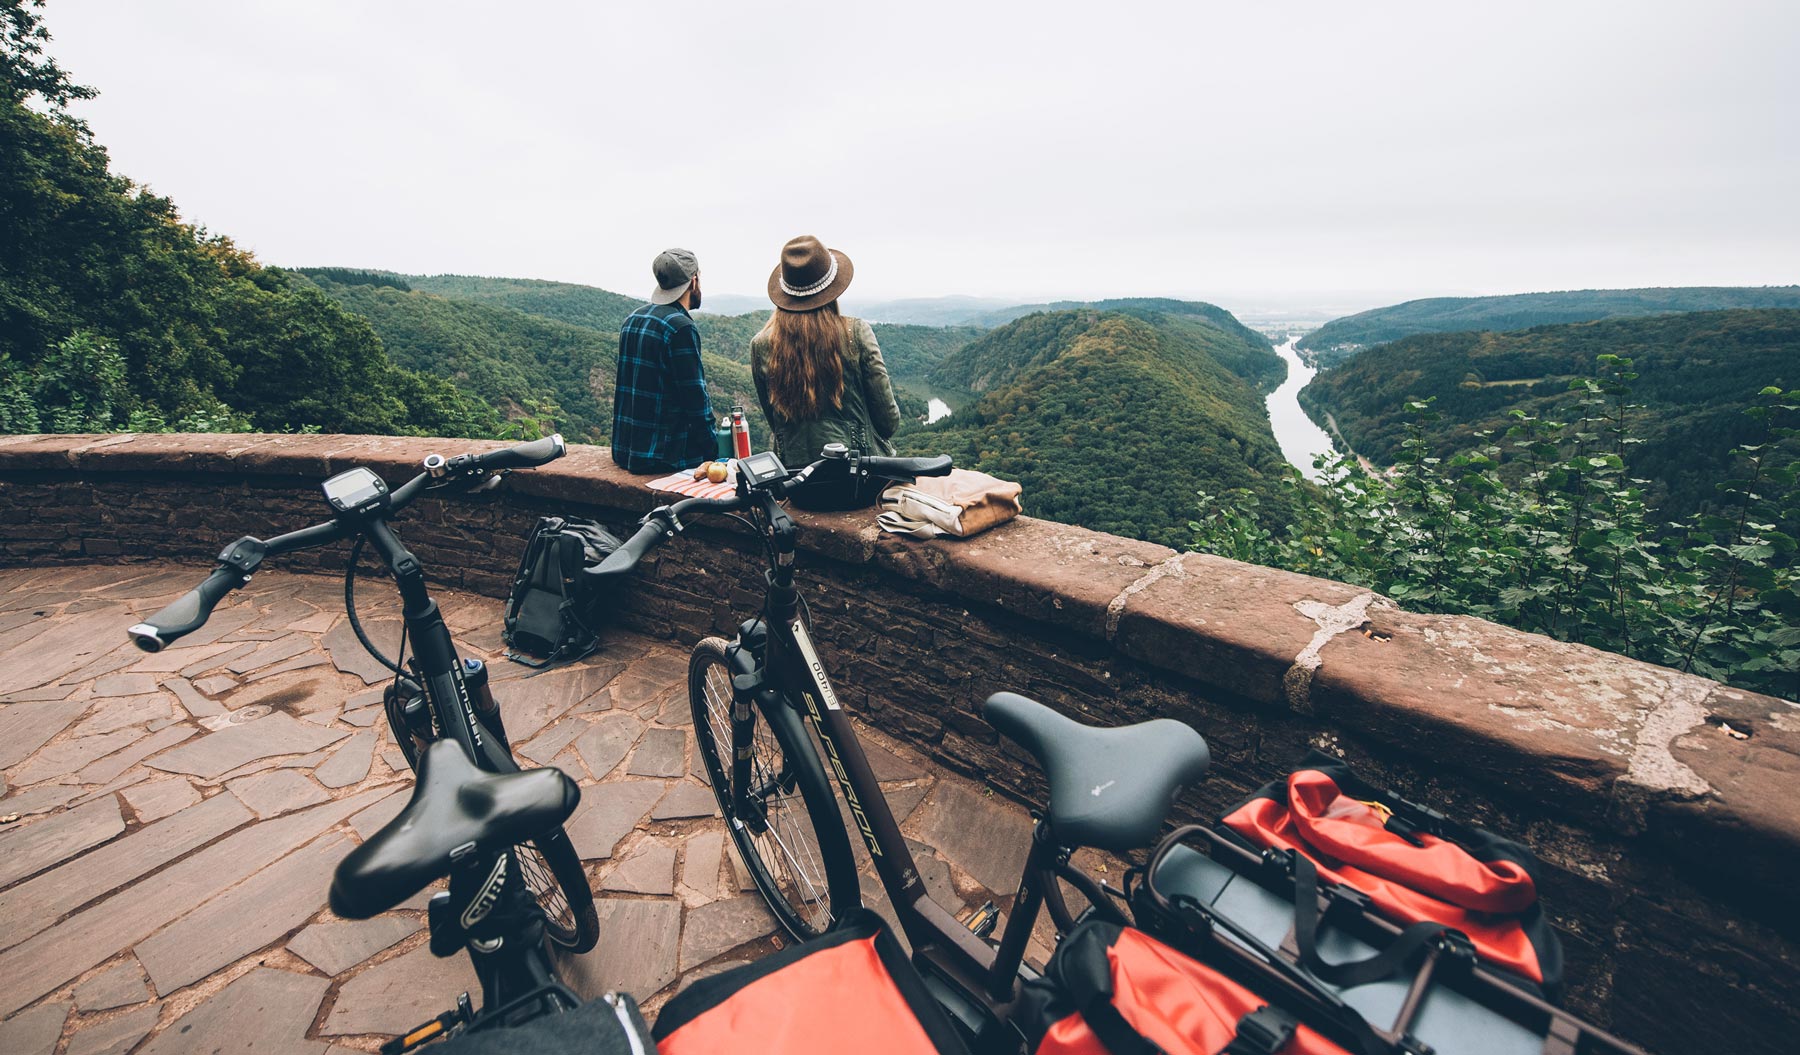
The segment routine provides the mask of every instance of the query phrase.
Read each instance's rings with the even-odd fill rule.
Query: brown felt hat
[[[819,309],[837,299],[851,283],[854,271],[853,262],[842,252],[827,249],[816,237],[808,235],[792,239],[783,247],[780,263],[771,274],[767,287],[769,297],[776,306],[785,310],[803,312]]]

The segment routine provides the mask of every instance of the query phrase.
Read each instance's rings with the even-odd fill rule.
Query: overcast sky
[[[176,200],[184,214],[280,265],[333,265],[562,279],[642,295],[655,251],[680,244],[698,252],[708,292],[760,293],[783,240],[812,232],[856,260],[855,300],[959,293],[1022,299],[1158,293],[1215,300],[1237,310],[1280,304],[1358,308],[1419,295],[1650,285],[1800,282],[1800,5],[1788,0],[1577,2],[995,2],[813,3],[409,2],[52,0],[52,54],[101,97],[78,106],[123,173]]]

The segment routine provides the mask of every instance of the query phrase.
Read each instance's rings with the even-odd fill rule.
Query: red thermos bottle
[[[748,458],[751,453],[751,446],[744,409],[741,405],[732,407],[730,418],[735,456],[739,458]]]

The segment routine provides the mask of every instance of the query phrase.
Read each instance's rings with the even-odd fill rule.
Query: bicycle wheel
[[[697,744],[730,834],[754,882],[778,920],[795,939],[803,941],[824,933],[839,915],[861,903],[854,857],[827,775],[798,714],[782,703],[759,707],[751,742],[749,808],[745,817],[733,817],[730,784],[732,677],[735,672],[722,638],[707,638],[696,646],[689,663],[689,692]]]
[[[551,942],[575,953],[585,953],[596,946],[598,935],[598,918],[590,884],[579,857],[561,826],[548,835],[514,847],[522,875],[545,916],[546,935]]]
[[[560,825],[553,833],[534,841],[515,845],[515,857],[528,888],[544,913],[547,938],[556,945],[578,953],[589,951],[598,943],[598,921],[591,886],[580,859]],[[390,727],[409,766],[416,774],[420,752],[413,736],[407,731],[396,706],[390,701],[386,711]]]

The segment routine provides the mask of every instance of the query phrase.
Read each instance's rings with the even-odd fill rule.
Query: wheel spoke
[[[784,740],[759,707],[752,712],[749,772],[741,801],[751,803],[759,815],[755,830],[745,825],[746,817],[731,817],[732,718],[734,699],[730,669],[717,652],[697,660],[691,684],[698,734],[705,736],[705,756],[715,781],[715,788],[730,821],[734,838],[772,905],[796,932],[822,932],[833,916],[828,867],[812,814],[801,791],[803,764],[783,751]],[[796,749],[805,750],[812,746],[808,737]]]

